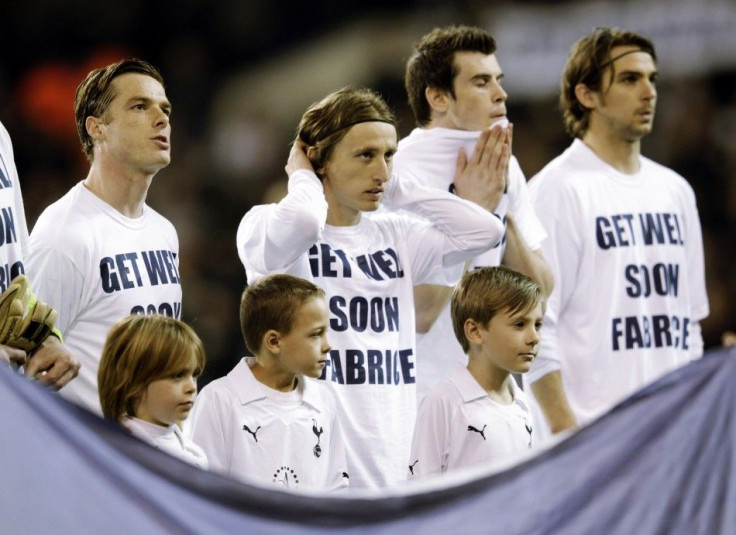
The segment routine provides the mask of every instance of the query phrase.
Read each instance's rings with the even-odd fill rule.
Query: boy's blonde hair
[[[482,268],[466,273],[453,291],[451,302],[451,316],[455,335],[466,354],[469,350],[470,344],[465,334],[465,322],[471,318],[484,327],[497,313],[508,310],[510,314],[525,313],[541,303],[544,307],[544,295],[540,287],[528,277],[504,266]]]
[[[196,363],[195,375],[199,375],[203,370],[206,358],[202,342],[192,328],[180,320],[161,315],[131,315],[120,320],[109,331],[103,350],[98,373],[98,388],[103,414],[106,418],[119,422],[126,416],[134,416],[134,409],[151,382],[164,378],[173,371],[189,366],[193,357]]]
[[[245,289],[242,295],[240,309],[241,327],[245,343],[249,351],[255,355],[260,351],[264,334],[270,330],[274,330],[287,335],[292,328],[299,310],[307,301],[319,297],[325,298],[325,292],[312,282],[286,274],[273,274],[260,279]]]

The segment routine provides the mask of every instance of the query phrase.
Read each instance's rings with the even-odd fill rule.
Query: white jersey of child
[[[439,128],[415,128],[410,134],[399,142],[397,153],[394,158],[394,170],[405,180],[447,191],[453,181],[459,149],[464,148],[467,156],[471,157],[481,132]],[[467,358],[456,338],[451,321],[449,301],[429,331],[417,336],[417,355],[422,364],[417,370],[417,386],[418,402],[458,364],[467,365]],[[509,173],[507,187],[494,213],[503,220],[505,227],[507,211],[511,211],[523,238],[532,251],[538,250],[546,234],[536,215],[528,194],[525,177],[516,158],[512,156],[509,163]],[[488,266],[496,266],[501,264],[506,244],[505,236],[501,243],[472,260],[468,266],[470,270]],[[458,280],[464,266],[459,266]]]
[[[90,192],[81,181],[60,199],[45,209],[31,232],[29,254],[26,261],[29,274],[38,298],[54,307],[59,313],[57,326],[63,334],[66,347],[81,364],[80,375],[59,392],[67,399],[101,415],[97,384],[97,373],[103,347],[109,330],[116,321],[130,314],[162,314],[180,319],[182,298],[178,267],[179,242],[176,232],[171,223],[145,204],[141,217],[130,219]]]
[[[507,460],[527,451],[532,447],[533,423],[529,399],[517,386],[513,377],[509,377],[509,387],[514,400],[511,404],[505,405],[492,400],[464,366],[457,366],[450,374],[433,388],[424,399],[418,411],[409,463],[409,479],[417,479],[466,467],[486,467],[497,461]]]
[[[125,418],[121,423],[131,434],[165,452],[200,468],[207,469],[208,465],[207,456],[203,450],[184,435],[178,425],[174,424],[167,426],[158,425],[136,418]]]
[[[554,289],[548,301],[538,358],[524,378],[529,385],[552,371],[561,370],[564,388],[579,423],[586,423],[608,410],[620,400],[666,373],[702,355],[703,345],[699,322],[708,315],[701,230],[694,193],[690,185],[678,174],[644,157],[640,157],[640,171],[632,175],[622,174],[604,162],[578,138],[564,153],[553,160],[529,184],[536,211],[550,236],[543,244],[543,252],[555,278]]]
[[[0,210],[2,214],[0,221],[0,292],[5,291],[12,279],[25,272],[24,261],[28,248],[28,233],[20,184],[15,164],[11,139],[5,127],[0,122]],[[33,280],[30,287],[34,288]]]
[[[251,282],[269,273],[287,273],[313,281],[325,290],[331,317],[328,338],[332,346],[323,377],[339,401],[341,430],[345,434],[351,487],[387,486],[406,480],[406,463],[416,413],[414,284],[427,282],[446,284],[445,268],[470,258],[495,244],[501,237],[501,223],[495,216],[446,192],[417,188],[407,191],[395,176],[387,183],[384,200],[435,214],[432,224],[396,214],[371,217],[364,213],[358,225],[341,227],[326,225],[327,205],[321,183],[314,173],[299,170],[289,178],[289,194],[277,204],[253,207],[242,219],[237,236],[238,252]]]
[[[255,358],[244,358],[224,377],[213,381],[204,387],[195,404],[190,426],[192,439],[207,453],[211,468],[225,475],[249,482],[257,481],[291,489],[317,489],[336,490],[348,486],[348,479],[344,440],[340,431],[335,399],[322,382],[300,377],[298,387],[293,392],[279,392],[260,383],[252,374],[251,368],[255,362]]]

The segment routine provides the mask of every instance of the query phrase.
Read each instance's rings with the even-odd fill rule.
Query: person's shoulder
[[[641,157],[642,173],[648,176],[655,176],[662,180],[666,180],[671,182],[674,184],[690,190],[693,189],[687,179],[672,169],[649,158],[642,155]]]
[[[45,239],[51,240],[51,245],[60,246],[75,243],[84,243],[88,242],[90,228],[89,219],[90,215],[83,201],[79,199],[83,194],[81,181],[79,182],[60,198],[45,208],[39,216],[31,232],[31,237],[36,243]]]
[[[422,404],[426,403],[428,407],[451,407],[460,404],[462,400],[461,392],[457,384],[456,378],[459,372],[455,370],[448,376],[443,379],[430,389],[424,398]]]

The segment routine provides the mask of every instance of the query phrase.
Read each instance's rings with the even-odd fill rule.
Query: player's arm
[[[552,272],[544,258],[541,250],[533,250],[528,246],[516,224],[513,214],[508,211],[506,225],[506,247],[502,262],[506,266],[529,277],[538,284],[546,297],[551,294],[554,284],[554,278]]]
[[[244,217],[239,226],[236,239],[239,255],[245,264],[246,260],[257,272],[266,273],[286,269],[307,251],[320,237],[325,225],[327,216],[327,204],[321,182],[314,172],[311,163],[306,155],[306,148],[302,142],[296,141],[292,147],[286,167],[289,178],[287,195],[276,205],[258,206],[250,210]]]
[[[532,391],[546,419],[552,433],[557,433],[577,427],[577,421],[568,402],[563,386],[561,372],[559,370],[550,373],[542,377],[531,385]]]
[[[510,154],[511,127],[508,129],[496,128],[484,130],[479,137],[472,155],[468,158],[464,149],[460,149],[456,165],[456,172],[453,182],[454,191],[460,197],[470,201],[490,211],[495,210],[505,190],[508,178],[508,170]],[[416,317],[416,333],[425,333],[429,331],[451,297],[452,289],[447,287],[432,285],[418,285],[414,290]]]

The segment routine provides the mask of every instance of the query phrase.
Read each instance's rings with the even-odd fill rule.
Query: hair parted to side
[[[583,84],[593,91],[600,91],[603,86],[604,74],[609,70],[613,80],[614,66],[611,62],[611,49],[620,46],[635,46],[650,55],[655,62],[657,58],[651,41],[638,33],[612,28],[598,27],[590,34],[580,39],[572,48],[569,54],[562,78],[559,105],[567,133],[573,137],[582,138],[588,130],[591,111],[579,102],[575,94],[575,89],[578,84]]]
[[[377,121],[387,122],[396,127],[396,120],[394,115],[387,104],[378,93],[370,89],[345,87],[328,95],[321,100],[311,105],[303,115],[297,128],[296,137],[308,146],[314,148],[313,153],[308,156],[318,176],[322,179],[321,171],[325,166],[335,146],[346,134],[351,126],[360,122]]]
[[[91,116],[99,118],[104,116],[110,104],[116,95],[112,83],[115,78],[121,75],[129,73],[136,73],[150,76],[164,85],[163,77],[157,69],[146,61],[134,58],[128,58],[102,68],[92,70],[78,86],[76,92],[74,105],[76,125],[84,153],[89,161],[93,161],[93,153],[94,143],[86,128],[86,119]]]
[[[451,300],[451,317],[455,334],[465,353],[469,351],[470,345],[465,333],[464,323],[471,318],[484,327],[497,313],[508,310],[510,314],[525,313],[540,303],[545,304],[545,297],[540,287],[530,278],[504,266],[482,268],[466,273],[454,289]]]
[[[103,414],[106,418],[119,422],[126,416],[134,416],[135,407],[151,382],[164,378],[171,373],[191,365],[193,359],[196,364],[195,376],[201,374],[206,360],[203,344],[193,329],[182,321],[164,315],[130,315],[117,322],[109,332],[102,353],[98,374],[98,388]]]
[[[418,126],[425,126],[431,121],[431,109],[425,95],[425,90],[431,87],[448,93],[455,99],[454,80],[458,73],[454,61],[456,52],[477,52],[487,55],[496,53],[496,42],[488,32],[480,28],[467,26],[453,26],[436,28],[421,38],[414,46],[413,52],[407,63],[405,73],[405,86],[408,96],[409,103]]]
[[[270,330],[274,330],[282,334],[288,334],[293,326],[300,308],[306,303],[314,298],[325,297],[324,290],[310,281],[289,275],[283,274],[273,274],[262,278],[246,288],[242,294],[240,308],[240,321],[245,343],[250,352],[255,355],[260,351],[264,335]]]

